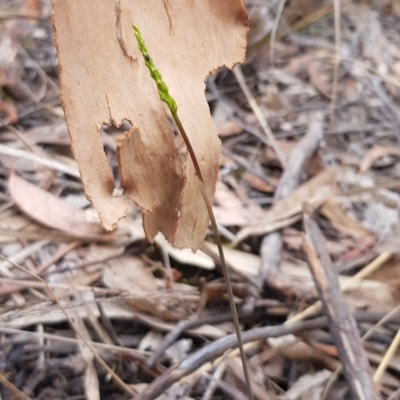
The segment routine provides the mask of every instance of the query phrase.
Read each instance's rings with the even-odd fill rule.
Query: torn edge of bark
[[[83,178],[81,165],[78,163],[79,174],[81,178],[85,196],[97,212],[100,220],[100,224],[105,231],[109,232],[114,231],[117,227],[119,220],[125,217],[129,206],[127,199],[122,196],[114,195],[114,192],[117,188],[113,177],[112,176],[111,170],[108,171],[109,189],[112,189],[112,198],[119,202],[119,207],[116,206],[115,209],[120,209],[110,221],[106,221],[110,219],[103,215],[103,211],[97,209],[94,205],[92,198],[86,189],[87,184]],[[50,20],[53,31],[53,43],[56,49],[58,67],[59,71],[60,101],[65,115],[65,111],[67,107],[63,91],[61,88],[63,86],[64,74],[63,66],[60,57],[60,46],[58,42],[58,33],[55,14],[55,9],[59,0],[51,0],[52,7],[50,16]],[[74,141],[71,133],[70,122],[68,118],[65,118],[71,143],[71,149],[74,155],[76,154]],[[109,121],[103,121],[103,124],[111,125],[113,122],[110,112],[110,117]]]

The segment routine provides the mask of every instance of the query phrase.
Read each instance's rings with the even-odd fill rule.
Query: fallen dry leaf
[[[258,219],[257,223],[249,225],[239,231],[235,239],[236,244],[251,235],[261,235],[282,228],[291,224],[300,218],[300,214],[302,210],[303,204],[305,202],[317,204],[321,204],[334,195],[338,193],[339,190],[336,183],[336,179],[340,170],[338,167],[325,170],[302,185],[288,196],[278,202],[269,210],[265,212],[263,217]]]
[[[227,262],[231,267],[233,269],[240,273],[245,274],[252,276],[256,276],[259,274],[259,270],[261,262],[260,257],[254,254],[241,251],[227,247],[224,248],[225,257]],[[203,246],[213,257],[218,258],[218,249],[216,245],[208,242],[204,242]]]
[[[5,220],[0,222],[0,243],[8,243],[17,240],[37,240],[46,239],[57,242],[66,242],[71,240],[71,234],[61,231],[47,228],[38,224],[33,224],[32,219],[24,215],[20,215],[18,211],[14,215],[5,217]],[[102,235],[82,238],[81,236],[79,239],[84,239],[100,241],[107,241],[111,240],[115,237],[106,235],[102,231]],[[73,238],[78,238],[74,234]]]
[[[275,189],[273,187],[269,185],[260,178],[253,174],[249,173],[245,173],[244,175],[243,173],[243,178],[246,182],[249,185],[253,188],[259,191],[268,193],[272,193]]]
[[[40,1],[38,0],[26,0],[24,1],[23,2],[23,6],[21,7],[21,11],[26,14],[26,15],[39,17],[41,12],[41,8],[42,6]]]
[[[277,143],[280,149],[285,156],[287,158],[288,158],[293,149],[297,146],[298,142],[298,141],[277,140]],[[268,161],[268,162],[275,161],[273,162],[278,162],[280,163],[279,159],[275,152],[271,147],[267,146],[265,149],[265,154]]]
[[[160,242],[157,236],[155,240],[158,245],[164,245],[170,257],[179,263],[183,265],[189,265],[204,269],[211,270],[215,268],[215,264],[211,257],[204,253],[203,251],[199,250],[195,253],[188,249],[182,249],[182,250],[175,248],[168,243],[164,239],[164,243]]]
[[[352,277],[339,275],[339,283],[342,288],[346,288],[344,296],[351,310],[360,309],[367,309],[371,312],[378,312],[387,313],[399,304],[399,293],[398,286],[379,281],[376,279],[364,279],[349,285],[349,280],[351,283]],[[305,290],[310,291],[314,290],[315,286],[311,273],[306,263],[300,263],[284,262],[281,266],[281,271],[295,281],[302,285]]]
[[[332,373],[328,370],[323,370],[315,374],[306,374],[299,378],[291,387],[286,393],[287,398],[291,400],[300,400],[307,399],[309,400],[320,399],[327,381],[330,377]]]
[[[166,320],[179,320],[187,317],[185,308],[179,306],[180,298],[177,303],[173,297],[166,293],[159,292],[157,281],[149,268],[145,266],[144,262],[139,257],[124,256],[117,259],[113,259],[106,262],[106,266],[103,272],[103,276],[102,280],[106,287],[122,291],[130,297],[124,302],[134,309],[151,315],[155,315]],[[175,289],[179,286],[176,284]]]
[[[12,102],[4,100],[0,101],[0,117],[4,120],[10,121],[9,122],[9,123],[14,124],[19,121],[18,120],[18,114],[17,110],[15,106]],[[0,76],[0,82],[2,79],[0,74]],[[1,70],[0,73],[1,75]]]
[[[347,254],[354,250],[352,246],[357,246],[357,250],[359,253],[359,242],[352,239],[341,240],[339,241],[327,240],[325,241],[327,249],[331,256],[336,257],[342,256],[344,252]],[[293,250],[299,251],[301,248],[303,240],[302,232],[292,228],[288,227],[283,230],[283,240],[287,247]]]
[[[24,309],[17,313],[5,313],[0,316],[0,319],[2,326],[16,328],[21,328],[40,323],[47,324],[55,324],[67,321],[63,311],[56,305],[52,306],[47,303],[45,304],[41,303],[31,308]],[[102,304],[104,313],[107,317],[125,320],[131,320],[134,314],[123,305],[105,301]],[[94,302],[89,301],[83,307],[81,301],[77,304],[71,303],[69,309],[71,312],[76,310],[82,318],[87,319],[89,315],[96,317],[100,317],[100,313],[98,305]],[[89,293],[93,295],[93,291]]]
[[[317,175],[319,173],[323,170],[323,164],[318,150],[305,161],[304,169],[306,173],[311,176]],[[296,147],[300,141],[291,141],[277,140],[278,146],[287,159],[291,153]],[[271,147],[266,147],[265,151],[265,155],[267,160],[267,164],[277,165],[282,167],[281,163],[279,158]]]
[[[263,91],[262,95],[258,98],[259,103],[264,106],[269,110],[274,111],[280,111],[284,109],[286,105],[285,104],[284,98],[281,93],[276,84],[268,84],[263,86],[262,91]]]
[[[150,54],[168,86],[179,107],[179,114],[198,159],[209,197],[213,197],[218,171],[220,144],[204,93],[206,77],[222,65],[231,67],[244,59],[246,43],[247,19],[244,0],[227,0],[215,2],[192,1],[189,8],[184,0],[169,2],[159,0],[155,2],[119,0],[117,11],[113,0],[55,0],[53,4],[53,21],[55,42],[60,63],[60,79],[63,105],[75,156],[78,162],[86,194],[98,212],[103,226],[108,230],[114,229],[119,219],[124,216],[127,205],[125,198],[112,196],[115,183],[104,152],[99,133],[102,124],[119,125],[127,119],[134,127],[118,141],[117,155],[124,194],[142,208],[144,229],[150,242],[159,231],[178,248],[190,247],[195,251],[204,238],[209,220],[203,200],[199,193],[192,163],[182,159],[174,143],[173,136],[164,107],[139,51],[131,24],[138,24]]]
[[[141,294],[145,296],[151,293],[157,293],[157,285],[156,280],[149,268],[146,267],[141,259],[137,257],[131,257],[125,256],[117,259],[108,261],[103,273],[103,281],[107,287],[120,290],[129,293],[137,295]]]
[[[154,352],[159,346],[163,336],[161,332],[153,330],[151,330],[145,335],[144,335],[139,344],[138,349],[142,351],[149,351]]]
[[[331,58],[329,58],[330,54],[325,51],[320,51],[322,52],[317,52],[316,56],[317,58],[309,62],[307,69],[309,76],[310,82],[318,91],[329,99],[331,98],[332,92],[332,71],[333,67]]]
[[[226,122],[221,122],[216,125],[219,138],[220,137],[228,137],[239,134],[243,131],[243,128],[233,121],[224,121]]]
[[[399,294],[400,292],[400,258],[397,256],[392,258],[383,265],[375,272],[371,274],[370,278],[389,285],[395,288]]]
[[[395,156],[400,157],[400,150],[394,147],[373,146],[369,151],[368,150],[362,159],[359,168],[361,173],[368,171],[374,164],[377,160],[383,157],[390,156]]]
[[[99,224],[92,223],[88,222],[87,216],[84,210],[78,208],[28,182],[12,173],[9,180],[9,189],[12,197],[18,207],[31,218],[48,227],[63,231],[74,237],[85,237],[98,238],[105,235]]]
[[[226,364],[226,371],[224,374],[224,380],[233,387],[237,388],[238,393],[241,393],[240,389],[244,390],[246,384],[243,372],[243,368],[241,363],[238,357],[232,357]],[[263,385],[260,384],[256,378],[257,374],[255,373],[250,376],[253,394],[255,399],[264,400],[272,400],[274,397],[270,395]],[[239,398],[239,396],[226,396],[232,398]],[[243,396],[244,399],[248,397]]]
[[[214,213],[218,222],[225,226],[242,226],[255,223],[264,213],[263,209],[256,204],[250,201],[244,201],[232,190],[222,182],[218,182],[215,197],[215,202],[218,204],[213,206]]]
[[[320,211],[325,217],[329,219],[334,227],[340,232],[346,235],[349,235],[357,239],[371,235],[371,232],[366,229],[354,218],[343,210],[342,206],[338,202],[330,200],[324,203],[321,208]]]
[[[274,338],[268,339],[268,344],[277,349],[285,358],[296,361],[307,362],[317,362],[334,371],[338,365],[338,361],[334,359],[306,343],[300,340],[293,335],[289,334],[280,338]]]
[[[371,312],[376,312],[387,313],[397,306],[399,304],[400,298],[398,286],[380,282],[377,280],[367,279],[362,281],[355,287],[347,290],[345,296],[349,306],[352,310],[357,309],[365,309]],[[343,277],[340,281],[341,284],[345,284],[348,279],[347,277]]]
[[[319,0],[304,0],[300,1],[296,1],[290,2],[285,3],[285,6],[283,11],[283,15],[286,21],[290,21],[292,23],[301,19],[305,19],[312,18],[313,14],[317,12],[323,5],[323,1]]]

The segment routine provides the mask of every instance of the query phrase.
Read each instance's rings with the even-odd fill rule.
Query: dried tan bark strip
[[[53,0],[53,23],[60,67],[62,99],[75,156],[78,162],[86,194],[98,212],[104,228],[108,230],[114,229],[117,222],[125,214],[126,200],[113,196],[114,181],[101,144],[99,131],[103,123],[119,125],[125,118],[134,126],[120,141],[117,149],[119,165],[125,195],[137,203],[144,210],[144,229],[150,242],[159,231],[178,248],[189,247],[196,250],[203,239],[208,225],[208,216],[197,186],[192,163],[183,161],[174,143],[174,137],[161,101],[140,53],[132,29],[132,23],[140,27],[150,53],[178,104],[180,118],[187,132],[198,159],[209,197],[213,197],[218,170],[220,143],[204,94],[204,81],[209,74],[224,65],[231,67],[244,59],[246,43],[247,19],[244,0],[229,0],[213,1],[193,0],[189,2],[182,0],[169,1],[119,0],[117,13],[114,0]]]

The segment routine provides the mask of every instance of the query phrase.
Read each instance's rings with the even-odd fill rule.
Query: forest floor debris
[[[234,73],[221,70],[207,80],[206,96],[223,146],[214,209],[225,244],[256,399],[337,399],[358,391],[360,384],[371,398],[397,399],[400,384],[400,354],[398,348],[400,321],[400,259],[399,254],[400,162],[400,9],[396,1],[341,1],[341,42],[335,44],[334,3],[317,0],[291,0],[280,10],[280,2],[248,0],[250,26],[247,61]],[[84,193],[59,98],[59,75],[50,20],[50,0],[0,0],[0,344],[0,392],[2,399],[127,399],[140,392],[143,399],[218,399],[246,397],[226,293],[211,230],[198,253],[176,250],[159,235],[152,246],[145,240],[139,208],[132,204],[114,232],[105,232]],[[109,166],[119,184],[116,144],[128,128],[126,122],[119,128],[104,125],[100,134]],[[125,392],[97,362],[98,355],[129,388]],[[351,350],[358,354],[356,361],[372,369],[351,367]],[[338,81],[334,81],[335,62],[339,62]],[[342,377],[341,362],[347,363]],[[71,328],[72,319],[80,334]]]

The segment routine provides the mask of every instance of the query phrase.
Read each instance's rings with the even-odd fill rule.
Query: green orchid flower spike
[[[145,43],[141,35],[139,28],[134,24],[133,27],[138,44],[139,49],[143,56],[145,61],[145,63],[149,70],[152,78],[156,82],[160,98],[167,104],[172,114],[176,113],[178,108],[176,103],[172,96],[169,93],[168,87],[164,81],[161,74],[157,69],[148,53]]]

